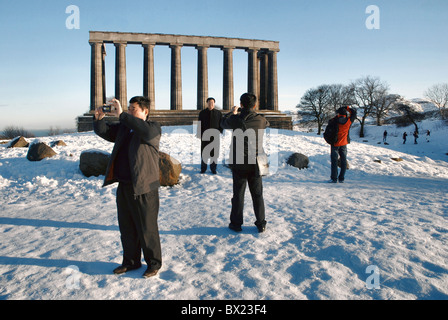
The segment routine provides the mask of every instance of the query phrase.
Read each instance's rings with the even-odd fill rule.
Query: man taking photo
[[[99,107],[95,111],[93,123],[95,133],[107,141],[115,143],[106,172],[103,186],[118,182],[116,197],[119,226],[123,251],[123,257],[122,264],[112,271],[116,274],[121,274],[141,267],[141,251],[147,264],[147,269],[142,276],[146,278],[157,274],[162,265],[161,248],[157,221],[159,208],[159,143],[161,135],[161,128],[159,123],[148,120],[149,108],[149,99],[142,97],[132,97],[127,113],[123,111],[118,99],[112,99],[110,114],[118,118],[120,123],[106,123],[103,107]]]
[[[230,165],[232,169],[233,183],[233,194],[229,228],[238,232],[242,231],[244,202],[244,195],[248,183],[252,199],[256,219],[255,224],[259,232],[264,232],[266,227],[265,214],[265,209],[263,195],[262,177],[257,162],[257,156],[263,152],[263,140],[264,130],[270,123],[261,115],[257,114],[254,109],[256,105],[256,96],[250,93],[245,93],[240,97],[241,111],[239,114],[236,105],[231,112],[224,116],[220,126],[224,129],[233,129],[231,149]]]

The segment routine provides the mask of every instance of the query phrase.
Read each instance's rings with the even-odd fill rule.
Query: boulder
[[[172,186],[178,183],[180,174],[182,169],[181,164],[178,160],[163,152],[159,152],[159,163],[160,185],[163,186]]]
[[[81,153],[80,158],[80,169],[83,174],[88,177],[93,176],[105,175],[108,164],[110,160],[110,154],[106,152],[98,150],[86,150]],[[160,186],[172,186],[178,183],[180,174],[182,169],[179,161],[165,153],[159,151],[159,168]]]
[[[54,156],[56,153],[53,149],[44,143],[42,142],[38,142],[36,143],[32,143],[28,149],[27,158],[30,161],[39,161],[45,158]]]
[[[80,158],[80,163],[79,167],[81,171],[84,175],[88,177],[93,176],[105,175],[106,171],[110,158],[110,154],[99,150],[86,150],[81,153]]]
[[[308,168],[309,163],[309,159],[307,156],[300,153],[294,153],[288,158],[287,163],[287,164],[300,169]]]
[[[8,148],[26,147],[30,146],[29,145],[29,144],[25,139],[23,136],[19,136],[10,141]]]
[[[51,147],[60,146],[67,146],[65,142],[62,140],[55,140],[57,141],[52,141],[50,144]]]

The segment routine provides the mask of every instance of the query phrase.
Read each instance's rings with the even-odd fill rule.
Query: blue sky
[[[38,0],[32,1],[14,0],[0,0],[0,131],[9,124],[30,129],[46,129],[50,127],[75,128],[75,118],[89,110],[90,96],[90,61],[89,30],[235,37],[280,41],[280,51],[278,55],[279,110],[293,110],[307,89],[323,84],[346,83],[366,75],[376,76],[390,85],[390,91],[411,98],[422,97],[425,90],[435,83],[448,82],[448,25],[446,17],[448,6],[447,0],[368,0],[269,0],[168,0],[160,1]],[[156,109],[169,109],[170,49],[159,45],[155,50]],[[183,109],[196,109],[196,49],[182,48]],[[128,44],[127,56],[128,98],[142,93],[142,47]],[[218,106],[222,105],[222,50],[209,48],[209,94],[216,98]],[[247,90],[247,52],[234,50],[235,105],[240,95]],[[107,96],[114,96],[114,47],[108,44],[106,63]],[[68,5],[76,5],[80,12],[80,29],[66,29],[66,20],[71,15],[65,12]],[[379,7],[380,29],[367,29],[365,23],[370,14],[366,14],[366,9],[370,4]]]

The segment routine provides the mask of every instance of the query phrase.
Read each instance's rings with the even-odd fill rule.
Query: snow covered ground
[[[181,161],[183,168],[179,186],[160,188],[159,226],[163,253],[163,266],[156,278],[142,279],[143,268],[118,276],[111,272],[121,261],[121,246],[116,214],[115,199],[116,184],[102,189],[103,176],[86,178],[79,170],[79,158],[82,150],[98,149],[110,152],[113,145],[101,139],[91,132],[39,138],[43,143],[62,138],[68,146],[54,148],[58,155],[39,162],[31,162],[26,159],[27,148],[6,149],[6,145],[0,146],[0,299],[92,299],[209,300],[392,299],[448,299],[448,205],[446,201],[448,188],[448,127],[437,121],[426,121],[420,124],[422,132],[431,129],[430,142],[423,133],[415,145],[411,135],[403,146],[401,136],[404,130],[411,132],[414,128],[367,127],[367,138],[356,138],[357,127],[352,128],[352,142],[348,148],[349,169],[344,184],[329,184],[330,167],[329,147],[319,135],[297,131],[271,130],[267,132],[266,146],[271,156],[272,174],[264,178],[267,231],[258,235],[248,190],[242,234],[227,229],[231,205],[232,181],[230,169],[218,165],[219,175],[199,174],[199,145],[191,127],[164,127],[160,149]],[[286,160],[292,152],[304,153],[310,160],[309,169],[300,170],[286,165]],[[222,139],[221,160],[226,158],[230,137],[227,133]],[[388,145],[381,144],[384,129],[388,130]],[[399,157],[404,161],[397,162],[391,159]]]

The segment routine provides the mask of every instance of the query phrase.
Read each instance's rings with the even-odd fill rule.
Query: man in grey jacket
[[[123,112],[120,102],[116,99],[111,100],[112,109],[111,114],[119,118],[119,123],[106,123],[105,114],[102,107],[96,108],[93,125],[95,133],[106,140],[115,143],[107,169],[103,186],[118,182],[116,198],[117,204],[118,220],[123,250],[123,263],[113,271],[116,275],[141,267],[141,251],[147,264],[147,269],[142,276],[146,278],[156,275],[162,264],[161,248],[157,221],[159,208],[159,143],[161,135],[161,128],[159,123],[148,120],[149,108],[149,100],[144,97],[133,97],[130,101],[128,112]]]
[[[229,228],[238,232],[242,231],[244,202],[244,196],[247,183],[248,184],[252,199],[256,219],[255,224],[260,232],[264,232],[266,227],[265,214],[265,209],[263,195],[262,178],[257,163],[257,156],[263,152],[263,141],[264,129],[269,126],[269,122],[261,115],[257,114],[254,110],[256,105],[256,96],[250,93],[245,93],[240,98],[241,108],[241,112],[238,114],[238,108],[234,107],[232,112],[225,115],[220,125],[224,129],[233,129],[230,160],[230,165],[232,169],[233,183],[233,194]]]

